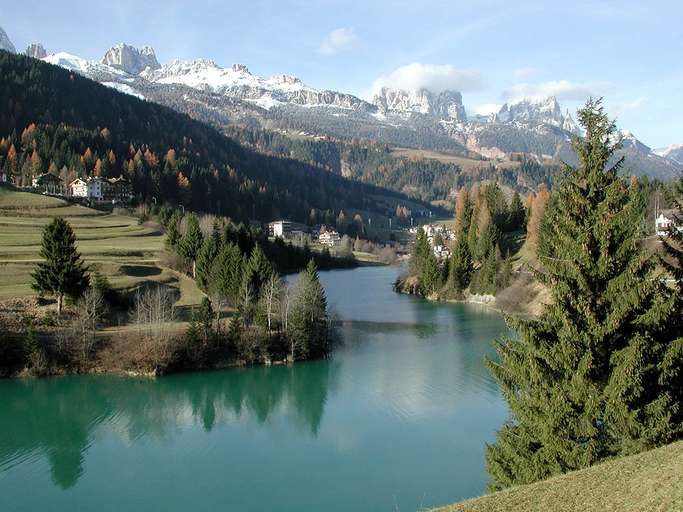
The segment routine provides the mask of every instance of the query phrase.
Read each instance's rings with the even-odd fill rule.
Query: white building
[[[318,240],[320,244],[328,246],[333,247],[341,245],[341,238],[338,232],[332,230],[324,231],[320,233]]]
[[[303,236],[307,231],[306,225],[286,220],[277,220],[268,224],[269,235],[277,238],[288,239]]]
[[[683,224],[680,223],[682,218],[681,213],[673,209],[661,210],[660,213],[655,222],[656,234],[660,236],[664,236],[668,234],[672,226],[676,226],[678,231],[683,231]]]
[[[70,183],[71,195],[75,197],[80,197],[102,201],[103,200],[105,189],[107,183],[106,180],[100,177],[93,177],[86,181],[79,178]]]

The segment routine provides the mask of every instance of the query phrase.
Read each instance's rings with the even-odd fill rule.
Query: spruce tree
[[[461,292],[466,289],[470,282],[472,270],[472,262],[468,244],[463,231],[456,241],[452,255],[449,261],[449,267],[448,278],[449,288],[457,292]]]
[[[442,284],[441,280],[442,276],[440,267],[436,257],[431,249],[426,258],[420,278],[420,286],[422,295],[426,297],[435,292],[438,291]]]
[[[209,290],[213,293],[217,293],[221,298],[226,300],[233,305],[237,304],[243,280],[244,260],[239,248],[235,243],[228,243],[223,245],[212,265],[210,276]]]
[[[203,241],[201,248],[197,256],[196,273],[196,281],[198,286],[203,290],[207,290],[211,279],[211,270],[220,249],[220,238],[213,236]]]
[[[409,263],[409,271],[411,275],[421,276],[428,256],[431,253],[432,249],[426,234],[422,227],[418,227],[415,243],[412,249],[411,256]]]
[[[291,354],[294,359],[300,358],[319,357],[326,355],[330,350],[331,340],[329,328],[329,319],[327,309],[327,301],[324,290],[320,282],[316,266],[313,260],[310,260],[306,270],[301,272],[295,286],[292,306],[289,315],[287,335],[291,345]]]
[[[521,198],[518,192],[515,192],[510,203],[508,217],[508,230],[514,231],[522,229],[524,225],[524,221],[526,213],[524,206],[522,203]]]
[[[75,245],[75,235],[70,225],[63,219],[58,217],[48,224],[43,231],[40,255],[43,260],[37,264],[32,274],[32,288],[38,293],[51,295],[57,297],[57,313],[61,314],[65,295],[75,299],[80,297],[89,284],[87,270]]]
[[[196,261],[203,242],[203,236],[200,228],[198,219],[195,214],[188,215],[187,230],[180,243],[179,247],[181,255],[191,262],[192,266],[192,274],[193,278],[196,278]]]
[[[578,115],[586,133],[584,139],[574,139],[573,146],[580,163],[576,169],[566,166],[564,178],[548,208],[539,243],[539,257],[543,267],[537,277],[549,288],[553,300],[536,319],[510,319],[510,325],[518,332],[518,339],[502,339],[498,345],[499,359],[488,364],[509,404],[511,417],[499,432],[495,443],[487,447],[486,461],[494,489],[531,482],[564,472],[585,467],[612,456],[636,452],[681,438],[683,430],[680,377],[683,371],[681,337],[681,313],[675,297],[679,294],[654,274],[653,258],[644,255],[639,245],[640,202],[633,201],[628,185],[617,173],[624,160],[615,160],[615,126],[604,113],[599,101],[590,100]]]
[[[512,259],[508,250],[504,263],[498,280],[497,289],[504,289],[510,286],[512,278],[512,274],[513,270],[512,265]]]
[[[165,243],[167,248],[173,250],[177,250],[179,243],[181,239],[180,233],[178,228],[179,220],[177,215],[173,214],[169,219],[166,229],[166,238]]]
[[[260,296],[261,289],[266,281],[268,280],[274,271],[273,267],[267,258],[260,245],[256,244],[253,249],[249,258],[246,263],[244,270],[244,274],[243,287],[248,287],[253,295],[256,302]]]

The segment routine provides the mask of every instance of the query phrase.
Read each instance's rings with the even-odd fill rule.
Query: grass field
[[[496,166],[502,164],[508,168],[517,168],[521,166],[520,162],[508,160],[480,160],[450,153],[441,152],[430,150],[402,148],[395,148],[392,152],[393,156],[408,158],[413,157],[436,160],[443,163],[457,165],[467,172],[485,168],[493,164]]]
[[[191,306],[200,302],[202,295],[192,280],[159,264],[159,256],[164,244],[164,235],[158,227],[151,225],[139,225],[136,218],[124,215],[109,214],[67,202],[62,199],[8,189],[0,187],[0,300],[24,297],[34,294],[30,287],[30,273],[39,257],[42,228],[56,216],[64,217],[75,230],[78,248],[88,265],[108,277],[113,286],[120,289],[131,289],[146,281],[162,283],[179,290],[178,306]]]
[[[439,509],[434,512],[577,512],[665,512],[683,511],[683,442],[679,442],[636,455],[615,460],[532,484],[518,487]]]

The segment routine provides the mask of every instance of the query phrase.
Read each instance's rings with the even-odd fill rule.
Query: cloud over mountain
[[[319,54],[326,56],[331,56],[353,47],[358,43],[359,39],[353,28],[343,27],[331,31],[326,35],[319,48]]]
[[[482,80],[478,71],[459,69],[451,65],[437,65],[416,62],[399,67],[389,74],[381,76],[373,82],[373,92],[377,92],[383,87],[406,90],[413,90],[426,89],[434,93],[439,93],[447,90],[460,91],[458,92],[477,90],[482,87]]]
[[[574,82],[566,80],[555,80],[546,82],[532,83],[525,82],[515,84],[504,91],[502,96],[506,101],[511,102],[519,101],[525,99],[541,99],[553,96],[559,100],[582,101],[592,95],[596,95],[596,91],[602,87],[598,84],[594,84]]]

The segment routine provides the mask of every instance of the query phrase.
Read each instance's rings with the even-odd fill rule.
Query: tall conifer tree
[[[639,243],[643,203],[634,200],[627,183],[616,174],[623,160],[615,160],[615,126],[604,113],[600,101],[590,100],[578,115],[587,135],[572,144],[581,164],[576,169],[566,166],[566,175],[549,206],[539,242],[539,256],[543,269],[537,277],[549,288],[553,299],[538,319],[511,319],[511,326],[517,330],[519,339],[504,339],[498,344],[499,360],[488,363],[509,405],[511,418],[499,432],[496,442],[487,448],[487,464],[494,489],[526,483],[587,466],[614,455],[632,453],[680,438],[683,430],[680,377],[683,372],[683,351],[681,347],[681,312],[675,296],[680,295],[654,274],[653,258],[644,256]]]
[[[40,256],[45,260],[37,264],[32,276],[32,288],[40,294],[49,294],[57,297],[57,312],[61,315],[64,297],[78,298],[89,285],[89,279],[83,262],[75,244],[75,235],[70,225],[63,218],[56,218],[44,228]]]
[[[180,243],[180,254],[192,263],[192,274],[193,278],[196,278],[196,261],[203,242],[203,237],[196,214],[191,214],[188,216],[187,231]]]

